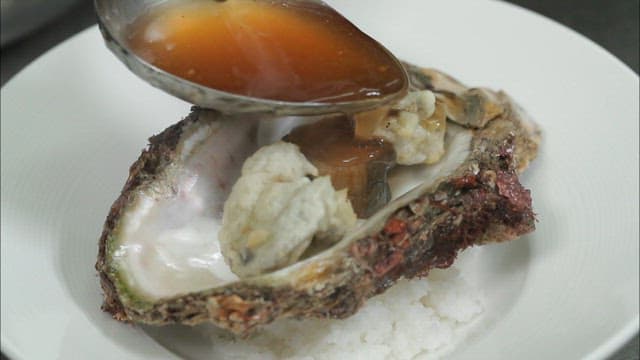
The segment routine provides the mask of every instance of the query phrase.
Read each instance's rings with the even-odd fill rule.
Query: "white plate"
[[[482,249],[476,280],[492,300],[482,331],[458,345],[454,358],[572,359],[585,357],[602,358],[614,351],[638,330],[638,77],[619,61],[588,40],[544,18],[505,3],[479,0],[458,1],[334,0],[332,4],[403,59],[441,69],[472,85],[484,85],[508,90],[543,126],[544,140],[539,158],[522,179],[533,191],[534,205],[540,219],[536,233],[509,244]],[[172,358],[176,356],[140,329],[117,323],[99,311],[101,296],[93,265],[103,220],[125,180],[129,165],[136,159],[147,138],[187,114],[189,106],[158,91],[132,76],[106,49],[95,27],[62,44],[29,66],[2,89],[1,111],[2,203],[1,280],[2,350],[14,359],[63,358],[111,359]]]

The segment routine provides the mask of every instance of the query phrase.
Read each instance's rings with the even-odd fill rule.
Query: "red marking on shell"
[[[516,210],[523,210],[530,207],[532,201],[530,191],[522,187],[519,182],[517,177],[514,173],[510,173],[501,171],[497,175],[496,183],[500,195],[508,199],[509,199],[511,206]]]
[[[453,183],[455,188],[459,189],[463,189],[467,188],[474,187],[477,185],[477,180],[476,176],[471,174],[467,174],[454,180]]]
[[[403,221],[399,219],[393,218],[395,219],[390,219],[385,226],[384,231],[387,234],[392,235],[404,233],[406,232],[407,224]]]

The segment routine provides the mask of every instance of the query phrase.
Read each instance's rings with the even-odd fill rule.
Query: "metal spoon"
[[[135,74],[152,85],[168,93],[198,106],[216,110],[227,113],[270,113],[278,115],[319,115],[333,113],[357,113],[378,107],[396,100],[405,95],[409,83],[407,75],[403,70],[404,80],[404,85],[402,90],[386,96],[360,100],[334,103],[277,101],[234,94],[197,84],[167,72],[149,63],[138,56],[128,47],[126,42],[127,28],[131,23],[154,6],[168,1],[164,0],[94,0],[95,7],[101,32],[108,48]],[[384,49],[392,61],[402,68],[400,62],[388,50]],[[316,0],[289,0],[298,2],[305,1],[317,3],[327,6],[324,2]]]

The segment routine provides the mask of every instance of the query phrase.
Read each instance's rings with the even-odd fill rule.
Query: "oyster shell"
[[[499,94],[487,88],[467,88],[457,80],[450,76],[433,69],[420,69],[411,65],[406,65],[410,70],[415,85],[427,88],[435,92],[438,101],[445,104],[446,114],[447,118],[452,121],[464,126],[476,128],[481,128],[485,126],[487,122],[501,115],[504,110]]]
[[[118,320],[158,325],[175,323],[192,324],[209,322],[243,336],[281,317],[315,317],[344,318],[356,312],[366,299],[384,291],[399,279],[427,275],[430,269],[450,267],[459,251],[473,245],[510,240],[534,230],[535,221],[530,194],[518,181],[518,175],[536,155],[539,138],[538,129],[505,93],[494,93],[501,112],[479,129],[470,129],[449,123],[446,138],[447,152],[439,163],[402,169],[389,176],[395,199],[327,250],[272,273],[239,280],[224,269],[214,236],[204,236],[215,230],[231,186],[238,177],[243,160],[258,148],[259,121],[240,119],[197,108],[185,119],[150,139],[150,145],[133,165],[122,193],[111,208],[99,244],[98,269],[105,298],[103,308]],[[415,88],[426,88],[439,92],[438,83],[433,80],[434,70],[427,71],[408,65]],[[168,235],[182,240],[171,246],[161,243]],[[193,224],[200,227],[199,233],[190,238]],[[175,254],[182,254],[185,262],[175,260]]]

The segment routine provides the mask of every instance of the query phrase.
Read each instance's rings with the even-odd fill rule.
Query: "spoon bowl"
[[[147,13],[154,7],[161,4],[166,4],[167,0],[94,0],[100,30],[108,48],[135,74],[152,85],[170,94],[195,105],[205,108],[214,109],[224,113],[269,113],[279,115],[296,115],[305,116],[338,113],[352,114],[376,108],[397,100],[406,94],[408,86],[408,77],[399,60],[385,48],[378,44],[390,61],[401,70],[403,78],[400,91],[384,95],[342,102],[292,101],[273,100],[242,95],[224,91],[196,83],[168,72],[150,63],[135,53],[126,40],[132,23],[141,16]],[[312,0],[289,0],[293,3],[303,1],[328,6],[323,2]]]

